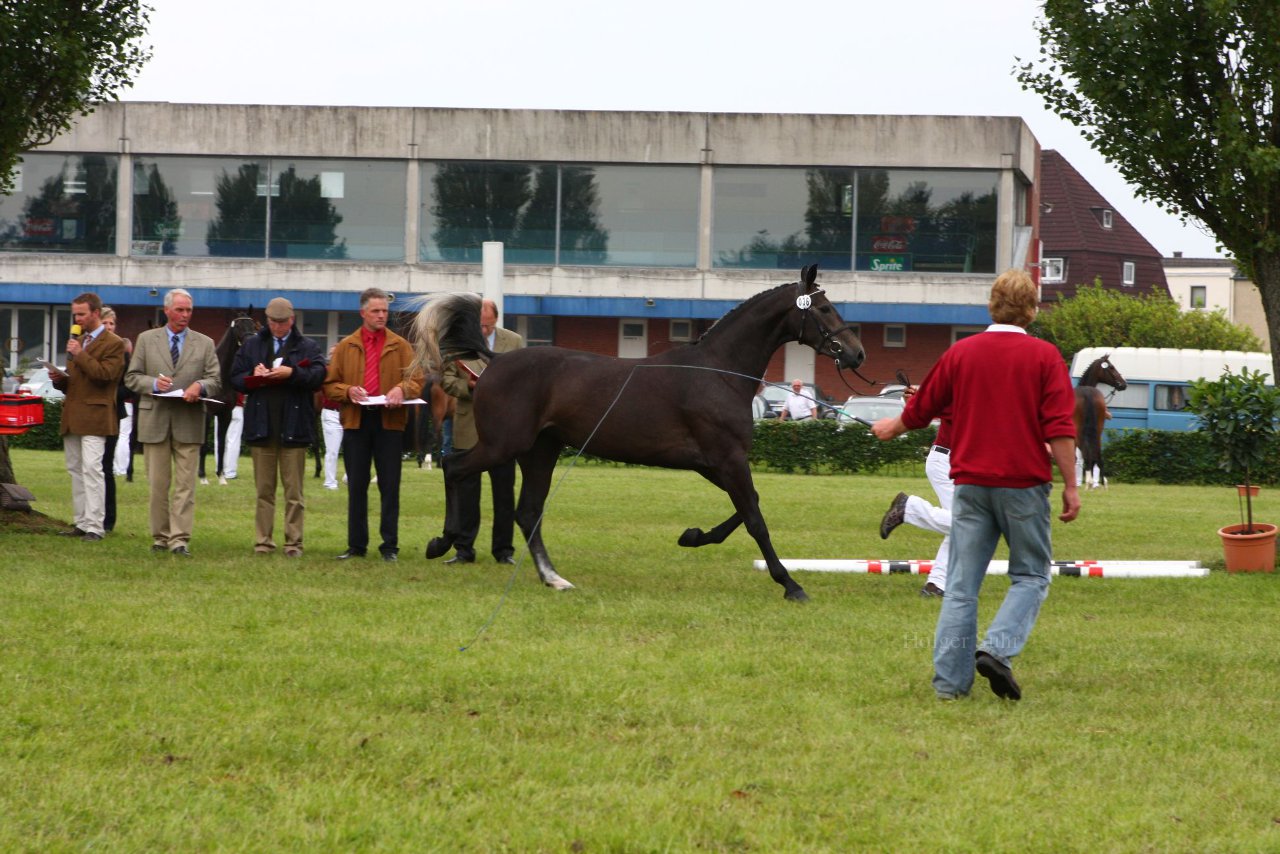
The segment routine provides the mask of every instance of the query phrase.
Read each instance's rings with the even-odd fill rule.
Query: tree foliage
[[[134,0],[0,0],[0,194],[11,190],[15,168],[24,150],[52,141],[60,132],[69,129],[75,117],[92,111],[96,103],[115,98],[118,90],[128,85],[151,54],[139,42],[145,31],[150,8]],[[15,482],[7,445],[0,437],[0,482]]]
[[[119,89],[127,87],[151,54],[139,41],[146,30],[150,8],[133,0],[0,0],[0,193],[10,190],[13,171],[22,151],[50,142],[61,132],[67,130],[77,116],[91,112],[97,103],[115,99]]]
[[[1067,360],[1086,347],[1153,347],[1259,351],[1264,349],[1263,344],[1250,329],[1233,323],[1220,311],[1181,311],[1177,303],[1163,292],[1133,296],[1097,285],[1079,288],[1075,296],[1056,303],[1041,313],[1031,328],[1033,333],[1056,345]]]
[[[1139,194],[1183,217],[1203,223],[1259,286],[1271,340],[1280,340],[1280,104],[1276,103],[1280,74],[1280,5],[1271,0],[1045,0],[1039,28],[1041,47],[1039,59],[1019,64],[1015,74],[1024,87],[1040,94],[1055,113],[1081,128],[1091,145],[1113,163]],[[1273,356],[1280,376],[1280,350],[1273,346]]]

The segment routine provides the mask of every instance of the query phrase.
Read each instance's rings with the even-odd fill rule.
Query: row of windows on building
[[[995,272],[998,173],[994,171],[831,168],[715,167],[711,193],[711,266],[721,268],[792,268],[817,261],[824,269],[937,272]],[[506,261],[513,264],[690,267],[697,266],[701,183],[698,165],[606,165],[422,161],[417,212],[417,261],[479,264],[484,241],[503,241]],[[130,253],[136,255],[404,262],[406,258],[407,161],[337,160],[134,155],[132,159]],[[115,253],[116,247],[118,156],[45,153],[26,154],[11,194],[0,197],[0,251]]]

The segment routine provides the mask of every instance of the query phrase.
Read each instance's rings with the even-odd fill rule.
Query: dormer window
[[[1113,211],[1104,208],[1101,212],[1101,220],[1103,228],[1110,229],[1113,227]]]

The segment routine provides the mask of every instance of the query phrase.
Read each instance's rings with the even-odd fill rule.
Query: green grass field
[[[422,560],[422,547],[440,527],[441,473],[405,468],[400,563],[332,561],[345,546],[345,497],[307,481],[307,555],[300,561],[252,557],[252,480],[199,487],[192,561],[148,552],[145,476],[120,485],[118,530],[100,545],[0,530],[0,851],[300,850],[315,851],[1280,851],[1279,761],[1271,728],[1280,669],[1280,578],[1225,574],[1215,528],[1237,519],[1236,496],[1224,488],[1123,486],[1085,495],[1081,520],[1053,530],[1058,558],[1198,559],[1216,568],[1207,579],[1056,579],[1026,653],[1014,663],[1025,700],[1002,703],[980,681],[967,701],[938,703],[928,682],[937,601],[918,598],[919,577],[797,573],[813,601],[796,606],[752,563],[759,551],[741,530],[722,545],[687,551],[674,543],[685,526],[710,527],[730,513],[726,497],[690,473],[594,465],[575,467],[553,497],[546,525],[548,548],[577,590],[559,594],[539,586],[526,560],[514,574],[487,558],[461,570]],[[930,493],[924,477],[760,475],[756,484],[782,557],[931,558],[938,538],[904,526],[885,544],[876,533],[880,515],[898,489]],[[67,519],[70,495],[60,453],[14,451],[14,467],[46,515]],[[1008,582],[992,577],[983,592],[982,620],[989,620]],[[1266,488],[1254,508],[1263,521],[1280,517]]]

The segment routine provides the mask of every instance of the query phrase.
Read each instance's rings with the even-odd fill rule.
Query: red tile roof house
[[[1040,195],[1041,209],[1039,234],[1042,245],[1042,299],[1046,304],[1074,296],[1079,286],[1090,286],[1099,278],[1105,288],[1136,294],[1156,292],[1169,293],[1160,253],[1073,167],[1055,150],[1044,150],[1041,155]]]

